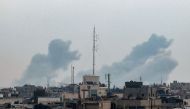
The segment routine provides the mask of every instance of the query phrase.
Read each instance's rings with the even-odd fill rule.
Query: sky
[[[190,70],[189,66],[190,60],[189,61],[190,52],[188,48],[190,44],[189,30],[190,26],[190,15],[189,10],[190,0],[1,0],[0,3],[0,78],[0,87],[6,87],[12,85],[22,77],[28,66],[29,66],[33,56],[38,53],[43,54],[48,54],[48,46],[51,41],[55,39],[61,39],[64,41],[71,41],[70,48],[72,52],[76,50],[81,54],[80,59],[72,62],[74,64],[76,73],[84,70],[84,71],[92,68],[92,31],[95,24],[98,36],[98,40],[97,44],[98,50],[96,54],[96,69],[100,69],[105,65],[111,66],[113,62],[118,62],[124,59],[132,51],[134,47],[148,40],[152,34],[162,35],[166,37],[168,40],[173,39],[172,44],[167,49],[171,51],[171,57],[179,63],[170,74],[166,83],[175,80],[189,82]],[[70,72],[70,69],[55,71],[59,74],[55,79],[56,82],[63,82],[68,83]]]

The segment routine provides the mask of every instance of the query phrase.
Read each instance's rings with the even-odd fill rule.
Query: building
[[[107,95],[107,87],[103,86],[100,86],[98,90],[98,96],[102,97],[106,97]]]
[[[112,109],[167,109],[182,108],[183,106],[183,102],[167,102],[167,103],[162,101],[161,99],[149,99],[145,100],[116,100],[112,102]]]
[[[80,83],[80,97],[83,98],[91,98],[93,96],[97,96],[97,94],[99,87],[99,76],[90,75],[87,75],[83,76],[83,81],[81,85]]]
[[[182,82],[173,81],[173,83],[170,83],[171,94],[176,95],[184,99],[190,99],[190,83],[186,83]]]
[[[71,99],[71,100],[75,99],[79,99],[79,94],[78,93],[74,93],[64,92],[62,95],[63,99]]]
[[[1,97],[5,98],[18,97],[18,92],[13,88],[2,88],[4,89],[0,89],[0,96],[1,94],[0,98],[3,98]]]
[[[79,109],[112,109],[111,106],[111,101],[104,100],[102,101],[88,101],[82,102],[82,107]]]
[[[148,86],[143,85],[143,83],[141,82],[132,81],[128,82],[125,82],[124,90],[124,94],[123,95],[124,99],[149,99],[150,97],[152,98],[156,98],[156,88],[155,88]]]
[[[168,88],[161,85],[155,85],[151,86],[145,85],[144,86],[142,82],[130,81],[125,83],[123,95],[123,99],[113,100],[112,103],[112,108],[115,109],[172,109],[178,107],[178,108],[182,108],[183,106],[183,100],[177,97],[169,95]]]
[[[84,76],[83,77],[83,82],[79,85],[80,87],[80,96],[82,99],[85,98],[90,98],[100,96],[98,97],[105,96],[107,95],[107,87],[106,87],[102,85],[101,84],[99,81],[99,76],[91,75],[86,75]]]
[[[57,97],[38,97],[38,104],[52,104],[56,103],[61,102],[61,98]]]
[[[170,83],[170,89],[173,90],[185,90],[190,91],[190,83],[179,82],[177,81],[173,81],[173,83]]]
[[[40,86],[36,87],[35,85],[25,85],[21,87],[15,87],[16,91],[18,92],[20,97],[29,98],[33,97],[34,95],[34,91],[38,89],[43,89],[43,87],[38,87]]]

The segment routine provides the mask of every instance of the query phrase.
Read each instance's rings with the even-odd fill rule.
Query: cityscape
[[[0,0],[0,97],[0,109],[190,109],[190,86],[189,61],[190,52],[188,48],[190,40],[189,34],[190,22],[190,1],[188,0]]]
[[[95,63],[96,55],[96,30],[94,26],[93,31],[93,50],[92,54],[93,58],[92,67],[92,74],[87,74],[82,77],[80,83],[75,83],[75,67],[71,65],[71,83],[59,87],[55,86],[50,86],[49,80],[47,80],[47,86],[38,86],[34,85],[26,84],[22,86],[17,86],[8,88],[4,88],[0,89],[0,105],[2,109],[6,108],[17,109],[176,109],[180,108],[182,109],[190,107],[190,83],[187,83],[175,81],[169,84],[163,83],[162,76],[161,79],[160,84],[144,85],[141,76],[139,77],[139,81],[126,81],[124,87],[120,88],[114,85],[111,89],[111,73],[105,74],[105,81],[104,83],[100,81],[100,76],[96,75]]]
[[[186,83],[174,81],[168,85],[167,83],[148,85],[144,85],[142,81],[129,81],[125,82],[125,86],[122,88],[118,88],[116,87],[110,88],[110,82],[109,78],[110,78],[108,73],[108,84],[99,82],[99,76],[91,75],[84,75],[82,79],[81,83],[77,84],[72,83],[68,85],[60,87],[54,87],[48,86],[46,87],[31,85],[18,86],[10,88],[2,88],[0,91],[0,105],[2,109],[6,108],[17,109],[171,109],[188,108],[190,105],[190,83]]]

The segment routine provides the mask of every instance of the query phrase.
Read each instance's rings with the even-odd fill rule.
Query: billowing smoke
[[[70,48],[71,42],[69,41],[62,41],[61,39],[57,39],[50,42],[48,50],[48,54],[38,54],[34,55],[32,59],[30,64],[24,73],[23,76],[19,82],[21,84],[29,83],[30,84],[44,84],[44,83],[47,78],[51,78],[57,76],[56,71],[60,69],[65,70],[67,70],[68,65],[73,61],[78,60],[80,57],[78,51],[71,51]]]
[[[168,40],[163,36],[158,36],[154,33],[147,41],[134,47],[129,55],[126,56],[122,61],[114,63],[110,66],[105,66],[99,71],[99,75],[104,76],[106,72],[107,73],[110,73],[112,77],[112,82],[113,84],[117,84],[123,82],[133,80],[140,80],[140,75],[142,79],[142,80],[148,82],[148,83],[159,82],[162,80],[164,81],[167,80],[168,76],[177,65],[177,61],[171,57],[171,51],[167,50],[170,45],[171,45],[172,41],[173,40]]]

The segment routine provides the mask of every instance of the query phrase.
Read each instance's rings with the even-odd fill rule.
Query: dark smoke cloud
[[[114,63],[110,66],[105,66],[99,71],[101,76],[102,76],[106,73],[110,73],[112,76],[112,80],[113,84],[117,84],[123,82],[131,80],[139,80],[140,76],[142,77],[143,81],[145,81],[149,83],[156,82],[160,82],[162,77],[163,81],[167,80],[168,76],[177,65],[177,61],[172,58],[171,56],[171,52],[167,50],[170,45],[171,45],[172,41],[173,40],[168,40],[163,36],[159,36],[155,34],[153,34],[147,41],[134,47],[129,55],[125,57],[122,61]]]
[[[69,41],[66,42],[59,39],[57,39],[50,42],[47,55],[43,54],[38,54],[34,55],[32,59],[30,64],[24,73],[24,74],[20,81],[18,82],[21,84],[29,83],[30,84],[44,84],[46,79],[49,78],[55,77],[57,75],[55,72],[60,69],[65,70],[67,70],[68,65],[73,61],[78,60],[80,57],[78,51],[71,51],[70,48],[71,42]]]

